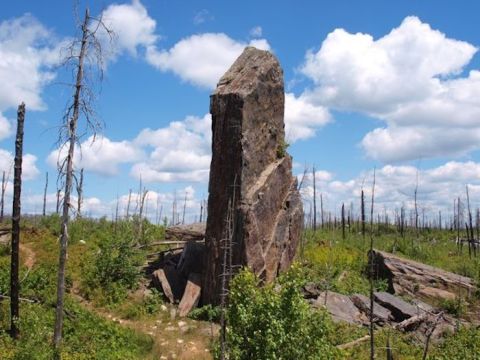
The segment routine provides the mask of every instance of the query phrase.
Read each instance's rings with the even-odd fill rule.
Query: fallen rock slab
[[[475,287],[473,280],[467,277],[452,273],[441,269],[385,252],[377,250],[375,250],[368,256],[373,256],[374,267],[375,273],[378,278],[387,280],[389,293],[406,294],[420,298],[426,301],[437,301],[443,299],[453,299],[457,296],[468,297],[474,293]]]
[[[185,279],[175,267],[169,265],[154,271],[152,275],[152,279],[153,283],[157,288],[162,290],[169,302],[173,304],[182,298],[186,283]]]
[[[374,297],[375,301],[389,310],[390,310],[393,317],[396,322],[401,322],[407,319],[417,315],[421,312],[419,310],[415,305],[410,304],[398,297],[386,292],[375,292]]]
[[[311,304],[315,307],[320,308],[324,307],[329,313],[334,321],[343,321],[351,324],[364,325],[368,323],[368,320],[364,314],[355,306],[353,302],[348,296],[333,292],[324,292]]]
[[[165,231],[165,240],[172,241],[200,241],[204,240],[206,224],[204,223],[192,223],[194,224],[179,225],[167,227]]]
[[[391,311],[379,304],[374,302],[373,311],[374,323],[387,323],[393,319]],[[350,297],[355,306],[369,318],[370,314],[370,299],[362,294],[355,294]]]
[[[190,273],[187,282],[184,293],[179,305],[178,309],[180,317],[184,317],[189,314],[191,310],[197,306],[200,299],[201,291],[201,284],[202,278],[201,274],[195,273]]]

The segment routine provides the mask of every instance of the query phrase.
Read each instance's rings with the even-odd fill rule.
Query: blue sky
[[[83,157],[77,165],[85,168],[85,208],[93,215],[110,215],[117,195],[125,202],[129,189],[137,190],[140,174],[150,192],[151,209],[159,202],[168,210],[174,195],[182,200],[187,192],[189,214],[192,219],[199,210],[199,201],[207,196],[209,153],[209,96],[217,80],[247,44],[271,50],[278,58],[285,72],[287,133],[296,166],[293,172],[302,173],[304,164],[316,166],[318,185],[333,212],[344,202],[356,201],[362,184],[370,183],[372,167],[378,167],[378,207],[386,206],[392,211],[403,204],[410,207],[417,170],[419,175],[419,193],[425,212],[434,213],[439,209],[446,211],[454,197],[463,195],[465,185],[469,183],[474,201],[480,201],[480,73],[478,19],[480,4],[475,1],[463,1],[460,5],[445,1],[340,1],[332,2],[244,1],[237,3],[222,1],[173,2],[149,0],[79,2],[80,14],[87,4],[93,14],[103,13],[106,20],[117,33],[117,40],[110,53],[101,92],[96,105],[100,117],[105,123],[103,138],[90,148],[88,141],[83,147]],[[0,17],[0,65],[0,169],[7,170],[11,161],[16,104],[25,100],[28,110],[25,137],[25,152],[32,155],[26,163],[23,207],[30,212],[40,211],[45,171],[50,173],[49,210],[54,209],[56,132],[70,91],[58,83],[69,80],[68,74],[57,67],[59,49],[75,32],[72,1],[19,1],[4,3]],[[307,177],[303,193],[307,204],[311,199],[311,179]]]

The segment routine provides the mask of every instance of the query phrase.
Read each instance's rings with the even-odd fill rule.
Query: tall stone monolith
[[[203,303],[218,304],[220,295],[223,253],[222,240],[225,236],[229,201],[233,204],[234,221],[232,263],[235,267],[248,266],[265,282],[271,282],[280,271],[287,269],[293,260],[301,235],[303,220],[303,210],[296,179],[292,174],[292,159],[286,152],[284,124],[284,87],[283,72],[277,59],[269,52],[248,46],[220,80],[211,98],[210,109],[212,116],[212,158],[210,171],[207,226],[206,231],[206,258],[202,292]]]

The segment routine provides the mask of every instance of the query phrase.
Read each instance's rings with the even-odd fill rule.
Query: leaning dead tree
[[[79,136],[77,132],[80,117],[85,120],[86,132],[93,132],[94,138],[100,126],[92,109],[94,98],[94,80],[101,81],[103,75],[102,70],[104,68],[102,50],[102,46],[96,34],[100,30],[111,36],[111,31],[107,29],[101,19],[91,17],[87,8],[82,22],[79,26],[79,36],[71,42],[67,49],[67,55],[63,64],[73,70],[74,78],[72,101],[68,104],[64,119],[64,125],[61,129],[59,139],[61,146],[59,154],[65,154],[62,150],[66,149],[66,158],[58,160],[59,175],[64,181],[64,191],[61,221],[61,229],[57,289],[56,312],[54,331],[54,346],[58,350],[62,341],[62,336],[65,289],[65,272],[69,237],[68,230],[70,208],[72,207],[71,200],[71,195],[74,176],[74,159],[75,147],[79,141]]]
[[[17,118],[17,128],[15,146],[14,175],[14,189],[12,215],[12,229],[11,252],[10,292],[11,324],[10,330],[12,338],[18,339],[19,334],[18,322],[19,318],[19,255],[21,204],[20,202],[21,196],[21,182],[22,170],[23,148],[24,123],[25,115],[25,104],[23,103],[18,107]]]
[[[84,175],[84,171],[83,167],[80,171],[80,176],[78,180],[76,185],[77,195],[77,218],[80,218],[81,216],[81,208],[83,200],[83,185]]]

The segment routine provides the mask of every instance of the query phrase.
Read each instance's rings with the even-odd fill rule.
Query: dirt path
[[[123,326],[150,336],[154,342],[149,359],[155,359],[168,360],[172,359],[189,360],[211,360],[210,347],[210,335],[212,331],[210,324],[185,318],[175,318],[175,307],[163,305],[161,310],[156,318],[136,320],[123,318],[117,314],[104,308],[100,308],[96,307],[90,302],[81,296],[76,285],[74,283],[71,294],[82,306],[106,320],[111,321]]]
[[[23,260],[24,264],[27,268],[29,271],[33,267],[36,261],[36,255],[34,251],[26,244],[20,242],[20,246],[19,244],[20,251],[23,256],[21,256],[25,259]]]

